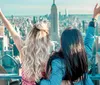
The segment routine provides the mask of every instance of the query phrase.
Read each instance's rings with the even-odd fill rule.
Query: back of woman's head
[[[67,29],[62,33],[61,40],[61,51],[62,51],[65,62],[66,70],[66,74],[64,78],[65,80],[69,80],[73,81],[78,79],[79,78],[83,78],[80,76],[84,76],[84,75],[87,71],[88,68],[87,59],[84,47],[82,36],[80,32],[78,31],[80,30],[74,29]]]
[[[43,21],[36,23],[31,30],[28,35],[25,42],[25,45],[22,50],[23,54],[23,63],[24,71],[27,77],[28,78],[32,79],[33,78],[36,80],[38,80],[40,75],[41,75],[41,73],[43,70],[44,64],[48,59],[48,55],[49,39],[49,33],[48,29],[47,24],[46,22],[41,22]]]

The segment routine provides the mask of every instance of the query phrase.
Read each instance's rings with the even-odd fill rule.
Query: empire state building
[[[51,30],[50,28],[51,39],[54,41],[59,41],[59,31],[58,33],[59,29],[58,20],[58,16],[57,7],[55,3],[55,0],[53,0],[53,3],[51,9]]]

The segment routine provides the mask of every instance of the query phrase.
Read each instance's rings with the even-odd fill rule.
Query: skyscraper
[[[51,39],[54,41],[59,41],[59,27],[58,20],[59,22],[58,18],[58,14],[57,7],[55,3],[55,0],[53,0],[53,3],[51,9],[51,26],[50,31]]]
[[[68,10],[65,9],[65,17],[68,17]]]

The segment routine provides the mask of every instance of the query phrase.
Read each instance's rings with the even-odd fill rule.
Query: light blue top
[[[60,59],[56,59],[54,60],[53,60],[51,64],[52,68],[52,73],[51,71],[50,78],[49,79],[45,79],[41,80],[40,85],[61,85],[62,79],[64,76],[65,67],[64,69],[64,63],[61,62],[64,60]],[[92,54],[92,47],[94,40],[94,32],[95,28],[93,27],[88,27],[88,29],[86,35],[84,45],[85,43],[85,47],[87,54],[88,56],[89,54],[88,59],[91,60]],[[89,85],[94,85],[89,77],[90,76],[87,76],[86,81],[86,83],[84,84]],[[74,85],[83,85],[83,82],[81,81],[79,82],[74,83]]]
[[[88,27],[86,34],[86,36],[84,42],[86,52],[88,57],[88,58],[89,63],[92,59],[92,50],[94,42],[95,36],[94,38],[95,28],[93,27]]]

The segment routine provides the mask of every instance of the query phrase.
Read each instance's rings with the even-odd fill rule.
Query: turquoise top
[[[51,74],[50,75],[49,79],[45,79],[41,80],[40,85],[61,85],[62,79],[64,76],[65,69],[64,66],[63,59],[57,59],[53,60],[51,64],[52,70]],[[87,30],[87,31],[84,44],[85,44],[85,46],[86,52],[88,56],[88,60],[90,61],[92,57],[92,47],[94,40],[94,34],[95,28],[91,26],[89,26]],[[85,82],[85,85],[95,85],[91,82],[93,81],[89,78],[88,74]],[[83,85],[83,82],[81,81],[74,83],[74,85]]]

